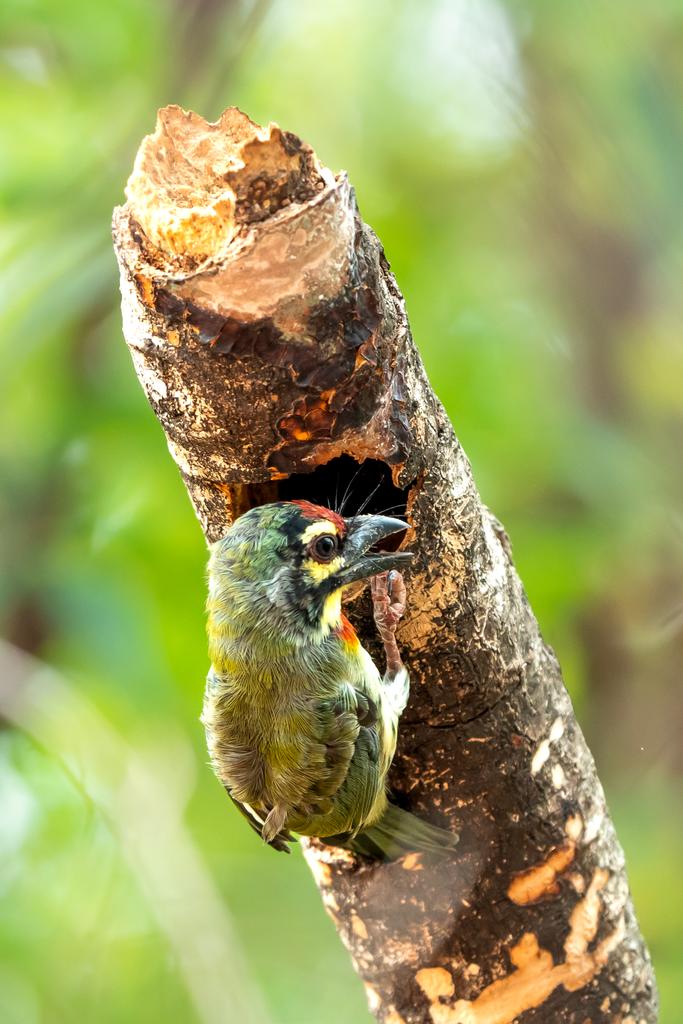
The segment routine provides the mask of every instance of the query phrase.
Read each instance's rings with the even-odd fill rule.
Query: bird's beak
[[[335,574],[335,582],[342,586],[370,577],[382,572],[407,565],[413,557],[412,552],[403,551],[389,552],[384,551],[372,552],[371,548],[384,538],[408,529],[408,524],[400,519],[376,515],[363,515],[354,517],[348,520],[348,532],[344,547],[345,567]]]

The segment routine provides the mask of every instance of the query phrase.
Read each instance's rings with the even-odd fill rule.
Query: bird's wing
[[[290,820],[294,829],[309,835],[327,835],[344,831],[353,831],[362,826],[383,787],[379,762],[378,708],[376,703],[367,693],[349,684],[343,684],[334,699],[319,702],[315,713],[319,724],[318,739],[324,750],[324,764],[317,772]]]
[[[352,759],[348,767],[343,794],[344,802],[353,808],[354,834],[364,825],[379,795],[383,793],[384,787],[380,762],[380,733],[381,725],[378,704],[366,693],[357,689],[357,717],[359,728]]]

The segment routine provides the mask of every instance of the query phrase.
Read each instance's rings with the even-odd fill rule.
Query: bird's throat
[[[341,607],[342,589],[340,588],[328,595],[323,606],[323,612],[321,618],[321,626],[326,633],[338,629],[341,623]]]

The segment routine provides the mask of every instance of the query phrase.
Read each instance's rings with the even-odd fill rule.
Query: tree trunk
[[[328,504],[347,487],[363,496],[378,486],[368,511],[394,504],[408,516],[416,559],[408,577],[409,609],[397,635],[412,681],[412,696],[402,722],[390,785],[398,801],[424,818],[461,833],[455,857],[437,861],[415,853],[389,864],[363,862],[342,851],[307,842],[305,851],[326,905],[366,985],[371,1011],[390,1024],[503,1024],[535,1022],[653,1022],[657,1020],[654,975],[630,902],[623,857],[605,806],[604,796],[552,653],[544,643],[513,566],[506,532],[478,497],[466,458],[428,381],[410,334],[402,298],[378,240],[362,221],[348,179],[323,168],[308,145],[276,126],[262,129],[234,108],[213,125],[174,106],[160,112],[156,133],[143,141],[127,191],[128,203],[114,212],[114,238],[120,266],[125,334],[140,381],[162,426],[208,541],[217,540],[236,516],[256,503],[298,496]],[[365,644],[379,657],[366,594],[349,611]]]

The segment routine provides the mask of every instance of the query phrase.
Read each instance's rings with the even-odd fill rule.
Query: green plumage
[[[431,829],[431,845],[451,845],[454,838],[422,823],[422,837],[409,834],[412,816],[393,809],[387,819],[386,777],[395,751],[399,717],[407,699],[408,679],[404,669],[384,679],[340,613],[341,588],[350,574],[358,578],[360,560],[366,558],[369,576],[376,564],[383,568],[391,556],[369,556],[353,543],[353,527],[325,509],[293,503],[282,503],[251,509],[212,549],[209,565],[208,633],[211,662],[202,717],[215,772],[252,827],[271,845],[285,850],[292,832],[329,839],[372,855],[396,855],[398,850],[424,848]],[[332,542],[319,540],[325,529],[326,516],[330,517],[328,532],[337,546],[330,561],[318,561],[317,549]],[[373,839],[367,831],[384,820]],[[362,517],[366,530],[372,517]]]

